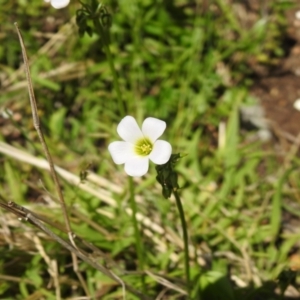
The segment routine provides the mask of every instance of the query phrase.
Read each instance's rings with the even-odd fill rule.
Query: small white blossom
[[[53,8],[58,9],[60,9],[66,7],[70,2],[70,0],[44,0],[44,2],[48,2],[48,3],[50,2]]]
[[[147,173],[149,166],[149,159],[156,164],[159,165],[166,163],[170,158],[172,150],[170,143],[158,139],[163,133],[166,127],[166,123],[164,121],[150,117],[145,119],[140,129],[135,119],[131,116],[127,116],[122,119],[117,128],[117,132],[123,140],[110,143],[108,148],[113,160],[117,164],[125,164],[125,171],[129,176],[139,177],[144,175]]]

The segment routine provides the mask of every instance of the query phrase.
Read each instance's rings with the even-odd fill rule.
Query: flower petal
[[[54,7],[52,8],[59,9],[66,7],[69,4],[70,0],[51,0],[51,5]]]
[[[143,157],[139,156],[135,156],[126,161],[125,166],[125,172],[129,175],[135,177],[140,177],[146,174],[148,170],[149,166],[149,159],[147,156]]]
[[[157,140],[154,145],[153,149],[148,158],[156,164],[159,165],[166,163],[170,158],[172,152],[172,148],[171,144],[165,141],[161,140]]]
[[[144,136],[149,138],[154,143],[163,133],[166,127],[166,123],[164,121],[151,117],[145,119],[142,125],[142,132],[144,135]]]
[[[133,145],[129,143],[121,141],[117,141],[109,144],[108,149],[111,155],[114,162],[114,163],[119,164],[123,164],[128,160],[129,160],[136,155],[135,154],[133,150]]]
[[[117,128],[117,131],[120,137],[125,141],[131,143],[135,143],[136,141],[137,140],[143,137],[143,135],[135,119],[131,116],[127,116],[122,119]]]

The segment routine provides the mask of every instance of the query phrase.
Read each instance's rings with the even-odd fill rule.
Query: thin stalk
[[[34,127],[37,132],[40,142],[49,164],[50,170],[55,186],[60,204],[63,215],[64,220],[69,239],[74,248],[76,248],[74,237],[72,232],[68,213],[67,208],[59,181],[58,176],[55,169],[53,160],[44,137],[39,118],[37,110],[37,104],[35,96],[31,77],[27,55],[26,50],[21,33],[18,27],[17,23],[14,23],[16,28],[20,43],[23,57],[24,64],[28,87],[31,108],[32,112],[32,116]],[[73,264],[73,270],[77,275],[81,284],[87,295],[89,295],[88,289],[86,284],[80,272],[79,273],[78,262],[76,256],[72,251],[71,253]]]
[[[134,228],[135,239],[136,245],[136,251],[138,256],[139,268],[143,273],[144,270],[144,254],[141,236],[139,231],[137,217],[136,218],[137,212],[137,208],[135,200],[134,187],[133,179],[130,175],[129,178],[129,184],[130,198],[130,202],[132,213],[132,221]],[[142,289],[145,294],[146,292],[145,278],[143,274],[142,274],[141,278],[142,282]]]
[[[29,96],[32,113],[33,124],[35,129],[36,130],[44,152],[48,161],[51,173],[55,186],[57,192],[63,215],[66,227],[71,243],[73,242],[71,227],[68,214],[67,209],[65,202],[59,182],[58,176],[55,170],[53,160],[51,156],[43,134],[37,110],[37,105],[35,97],[34,92],[32,81],[30,73],[28,60],[26,51],[22,36],[17,24],[18,23],[14,23],[16,28],[20,43],[24,62],[25,68],[25,72],[27,80],[28,86]]]
[[[99,34],[103,40],[103,44],[105,53],[109,64],[110,69],[112,73],[113,79],[114,88],[116,92],[118,101],[118,105],[120,114],[124,116],[126,111],[124,103],[122,99],[122,96],[118,80],[118,76],[114,65],[113,57],[110,50],[109,45],[109,40],[107,34],[103,29],[98,19],[94,19],[94,24]]]
[[[173,190],[173,193],[175,197],[178,210],[181,222],[183,232],[184,250],[184,258],[185,268],[187,287],[187,291],[190,298],[191,296],[191,287],[190,276],[189,257],[189,252],[188,237],[186,221],[185,219],[184,212],[180,197],[177,190]]]

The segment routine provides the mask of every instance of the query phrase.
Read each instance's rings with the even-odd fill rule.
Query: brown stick
[[[50,167],[50,172],[53,178],[58,196],[61,206],[67,231],[69,236],[71,236],[71,228],[67,211],[66,206],[62,192],[57,175],[54,168],[54,164],[47,145],[45,141],[43,133],[41,128],[39,119],[37,111],[37,106],[32,83],[28,62],[26,51],[21,33],[16,22],[15,25],[19,39],[22,51],[23,58],[25,67],[25,71],[28,84],[28,88],[33,120],[34,127],[36,130],[44,151]]]
[[[28,85],[28,89],[34,127],[36,129],[37,133],[50,167],[50,172],[54,181],[56,190],[61,207],[65,224],[69,239],[74,248],[77,248],[74,241],[68,214],[62,191],[60,186],[58,177],[54,167],[52,156],[51,156],[47,145],[41,128],[37,110],[37,105],[30,73],[29,65],[26,51],[22,36],[17,24],[16,22],[15,25],[19,39],[22,51],[26,76]],[[76,255],[72,252],[71,252],[73,264],[73,269],[82,285],[83,289],[84,289],[86,294],[89,295],[88,289],[86,284],[78,270],[78,263]]]
[[[91,266],[104,274],[111,279],[119,284],[123,287],[123,291],[125,292],[125,289],[129,291],[143,300],[151,300],[152,298],[146,295],[144,295],[139,291],[135,289],[131,286],[125,283],[121,278],[116,275],[111,271],[98,263],[93,257],[93,256],[83,251],[78,249],[57,235],[40,221],[37,214],[34,213],[28,209],[15,203],[11,201],[7,202],[3,200],[0,194],[0,206],[8,210],[24,220],[28,221],[43,231],[61,245],[75,255],[84,261]]]

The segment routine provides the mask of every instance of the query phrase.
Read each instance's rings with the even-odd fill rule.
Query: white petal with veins
[[[160,165],[166,163],[170,158],[172,151],[172,149],[171,144],[165,141],[161,140],[157,140],[154,145],[154,147],[152,151],[149,156],[150,160],[154,162],[155,164]]]
[[[149,158],[147,157],[136,156],[132,158],[131,158],[125,162],[125,171],[128,175],[136,177],[140,177],[146,174],[148,170],[149,166]]]
[[[129,116],[126,116],[126,117],[122,119],[117,128],[117,131],[120,137],[126,142],[132,143],[134,144],[135,143],[137,139],[139,139],[143,137],[143,135],[136,121],[133,117]]]
[[[154,118],[150,117],[145,119],[142,125],[142,131],[144,135],[145,136],[149,138],[150,138],[151,141],[154,142],[162,135],[166,127],[166,123],[164,121]]]
[[[130,144],[126,142],[120,141],[115,141],[117,142],[112,142],[108,147],[108,149],[112,157],[113,161],[117,164],[123,164],[128,160],[130,159],[135,155],[133,151],[133,146]]]

